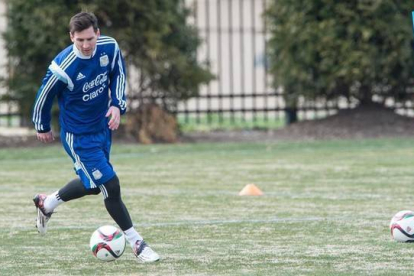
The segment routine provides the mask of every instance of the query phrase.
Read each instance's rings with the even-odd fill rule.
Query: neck
[[[82,59],[90,59],[95,55],[96,51],[96,45],[95,48],[90,56],[87,56],[83,54],[82,53],[75,45],[74,43],[73,46],[73,51],[75,52],[76,56]]]

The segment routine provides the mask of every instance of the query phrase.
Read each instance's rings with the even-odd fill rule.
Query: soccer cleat
[[[46,234],[47,230],[47,224],[53,212],[47,213],[44,207],[44,202],[47,196],[48,195],[42,194],[37,194],[33,199],[35,205],[37,209],[37,213],[36,226],[39,233],[43,235]]]
[[[159,260],[160,259],[159,255],[148,246],[145,241],[141,240],[142,241],[137,241],[135,245],[134,246],[133,251],[135,255],[137,258],[137,260],[145,263],[148,262],[155,262]]]

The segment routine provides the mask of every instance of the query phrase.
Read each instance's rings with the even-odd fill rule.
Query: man
[[[54,97],[57,96],[60,110],[61,140],[66,151],[73,161],[78,178],[71,181],[59,190],[49,195],[41,194],[36,195],[33,199],[38,212],[37,227],[40,234],[45,234],[47,230],[47,224],[56,207],[65,202],[85,196],[102,193],[107,211],[123,231],[138,260],[145,262],[159,261],[159,256],[145,242],[133,226],[130,216],[121,198],[119,180],[109,161],[109,156],[111,144],[111,132],[119,127],[121,114],[125,114],[126,108],[125,94],[126,80],[125,67],[123,58],[117,42],[113,38],[105,36],[100,36],[97,19],[93,13],[81,12],[72,17],[69,24],[70,38],[73,43],[56,56],[49,67],[35,100],[33,112],[33,122],[37,131],[37,138],[45,144],[55,140],[50,126],[51,116],[51,109]]]

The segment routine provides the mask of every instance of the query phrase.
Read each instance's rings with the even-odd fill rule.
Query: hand
[[[45,143],[49,143],[53,141],[54,139],[55,141],[54,136],[52,131],[50,131],[46,133],[37,133],[37,139],[42,142]]]
[[[118,129],[118,128],[120,124],[120,110],[118,107],[112,106],[111,106],[108,111],[106,115],[106,117],[110,117],[108,124],[109,129],[114,130]]]

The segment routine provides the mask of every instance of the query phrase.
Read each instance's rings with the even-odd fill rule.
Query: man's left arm
[[[111,107],[113,106],[119,108],[119,110],[121,115],[126,112],[126,96],[125,92],[126,88],[126,72],[125,63],[121,52],[117,44],[115,44],[115,51],[113,60],[111,65],[110,80],[111,103]]]
[[[117,44],[115,44],[115,51],[113,60],[111,65],[110,80],[110,85],[111,105],[107,112],[106,117],[110,118],[108,125],[109,129],[115,130],[119,127],[120,121],[120,116],[126,112],[126,96],[125,92],[126,88],[126,76],[125,63],[121,52]]]

